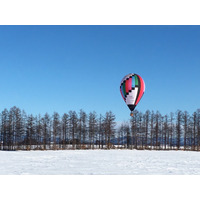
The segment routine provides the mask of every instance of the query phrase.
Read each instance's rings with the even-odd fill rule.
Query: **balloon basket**
[[[133,112],[132,113],[131,111],[130,116],[133,117]]]

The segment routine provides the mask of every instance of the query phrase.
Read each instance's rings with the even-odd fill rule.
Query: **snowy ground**
[[[92,174],[101,175],[154,175],[156,174],[160,175],[195,174],[200,174],[200,152],[169,151],[148,151],[126,150],[65,150],[61,151],[18,151],[12,152],[0,151],[0,175],[8,174],[19,175],[19,174],[50,175],[54,174],[59,175],[79,175],[83,174],[88,175]]]

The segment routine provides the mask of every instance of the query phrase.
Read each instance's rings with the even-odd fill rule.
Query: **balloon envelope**
[[[122,97],[127,105],[131,111],[132,112],[135,108],[142,97],[144,93],[145,89],[145,85],[144,81],[139,75],[132,73],[127,75],[122,79],[120,86],[120,90]]]

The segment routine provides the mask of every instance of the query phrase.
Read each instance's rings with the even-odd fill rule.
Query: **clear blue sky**
[[[88,113],[94,110],[99,114],[105,114],[105,112],[111,110],[116,114],[116,120],[121,121],[130,119],[129,110],[121,97],[119,87],[121,79],[128,73],[137,73],[144,79],[146,86],[146,90],[144,95],[137,107],[138,110],[143,112],[149,109],[154,111],[158,110],[163,114],[174,112],[178,109],[186,110],[192,112],[200,107],[200,26],[0,26],[0,109],[9,108],[15,105],[23,109],[29,114],[43,114],[47,112],[51,114],[56,111],[62,114],[71,110],[79,111],[81,108]]]

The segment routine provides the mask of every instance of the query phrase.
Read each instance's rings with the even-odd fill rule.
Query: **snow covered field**
[[[26,175],[30,174],[37,175],[54,175],[52,174],[61,175],[89,175],[93,174],[98,175],[168,175],[200,174],[200,152],[169,151],[149,151],[127,150],[65,150],[61,151],[18,151],[12,152],[0,151],[0,175],[21,175]]]

